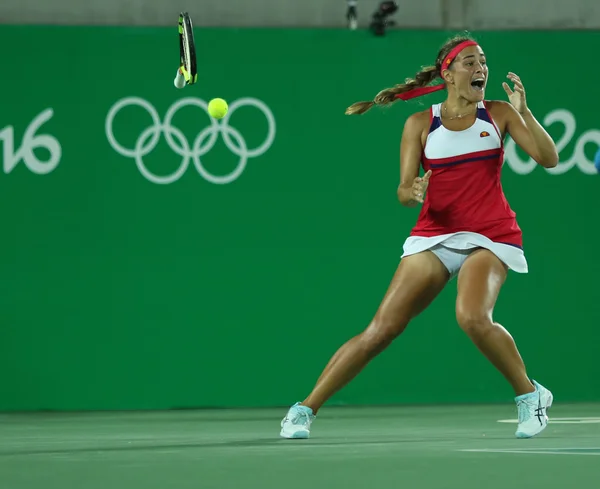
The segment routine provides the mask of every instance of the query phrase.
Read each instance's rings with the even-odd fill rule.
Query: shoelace
[[[537,401],[536,396],[531,396],[526,398],[522,399],[517,402],[518,414],[518,422],[521,423],[528,421],[531,417],[538,404]]]
[[[309,413],[302,409],[294,409],[292,416],[288,419],[294,424],[310,425],[311,421],[311,419]]]

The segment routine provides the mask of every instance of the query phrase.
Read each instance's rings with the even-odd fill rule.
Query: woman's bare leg
[[[448,270],[432,252],[429,251],[406,257],[402,260],[381,303],[375,316],[365,331],[346,342],[333,356],[319,378],[313,390],[301,404],[311,408],[315,414],[326,401],[355,377],[370,361],[387,347],[399,335],[403,332],[410,320],[423,311],[443,289],[449,278]]]
[[[512,337],[502,325],[493,321],[492,314],[498,295],[507,275],[507,268],[491,251],[482,249],[474,252],[466,259],[458,275],[458,291],[456,307],[457,320],[460,326],[467,334],[479,349],[508,381],[513,388],[517,396],[532,392],[536,390],[528,377],[524,363]]]

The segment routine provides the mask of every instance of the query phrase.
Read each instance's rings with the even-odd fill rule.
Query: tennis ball
[[[228,106],[226,101],[220,98],[215,98],[210,101],[208,105],[208,111],[210,115],[214,118],[219,119],[223,118],[227,114]]]

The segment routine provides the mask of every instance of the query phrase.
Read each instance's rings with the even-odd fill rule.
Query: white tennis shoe
[[[548,421],[547,410],[552,406],[553,396],[550,391],[532,379],[536,390],[534,392],[519,396],[515,398],[517,404],[518,416],[518,426],[515,434],[517,438],[530,438],[537,435],[547,427]]]
[[[312,409],[308,407],[300,405],[300,403],[296,403],[291,407],[286,415],[281,422],[281,427],[280,436],[284,438],[293,439],[307,439],[310,435],[310,427],[316,416],[313,413]]]

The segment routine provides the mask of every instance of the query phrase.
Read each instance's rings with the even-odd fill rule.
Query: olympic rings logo
[[[172,125],[172,119],[181,108],[188,106],[196,106],[208,114],[208,103],[198,98],[183,98],[172,105],[168,110],[163,123],[155,107],[144,99],[137,97],[128,97],[118,101],[108,112],[105,123],[105,130],[108,141],[114,150],[125,157],[134,159],[141,174],[148,180],[156,184],[170,184],[178,180],[187,170],[191,161],[204,179],[214,184],[227,184],[233,182],[243,173],[249,158],[255,158],[265,153],[272,145],[276,132],[275,118],[267,105],[261,101],[253,98],[241,98],[231,104],[225,117],[219,121],[211,117],[211,124],[200,132],[195,138],[191,147],[188,141],[180,129]],[[113,130],[114,119],[121,110],[129,106],[138,106],[146,110],[152,119],[152,125],[143,130],[138,137],[134,148],[129,149],[120,144],[115,137]],[[267,136],[261,145],[253,149],[248,148],[246,141],[240,132],[229,124],[230,118],[235,111],[244,106],[251,106],[261,110],[268,122]],[[156,148],[161,135],[163,133],[170,149],[182,158],[180,165],[172,174],[164,176],[155,175],[144,165],[144,158]],[[220,134],[229,150],[239,158],[237,166],[228,175],[214,175],[207,170],[201,160],[214,146]]]

